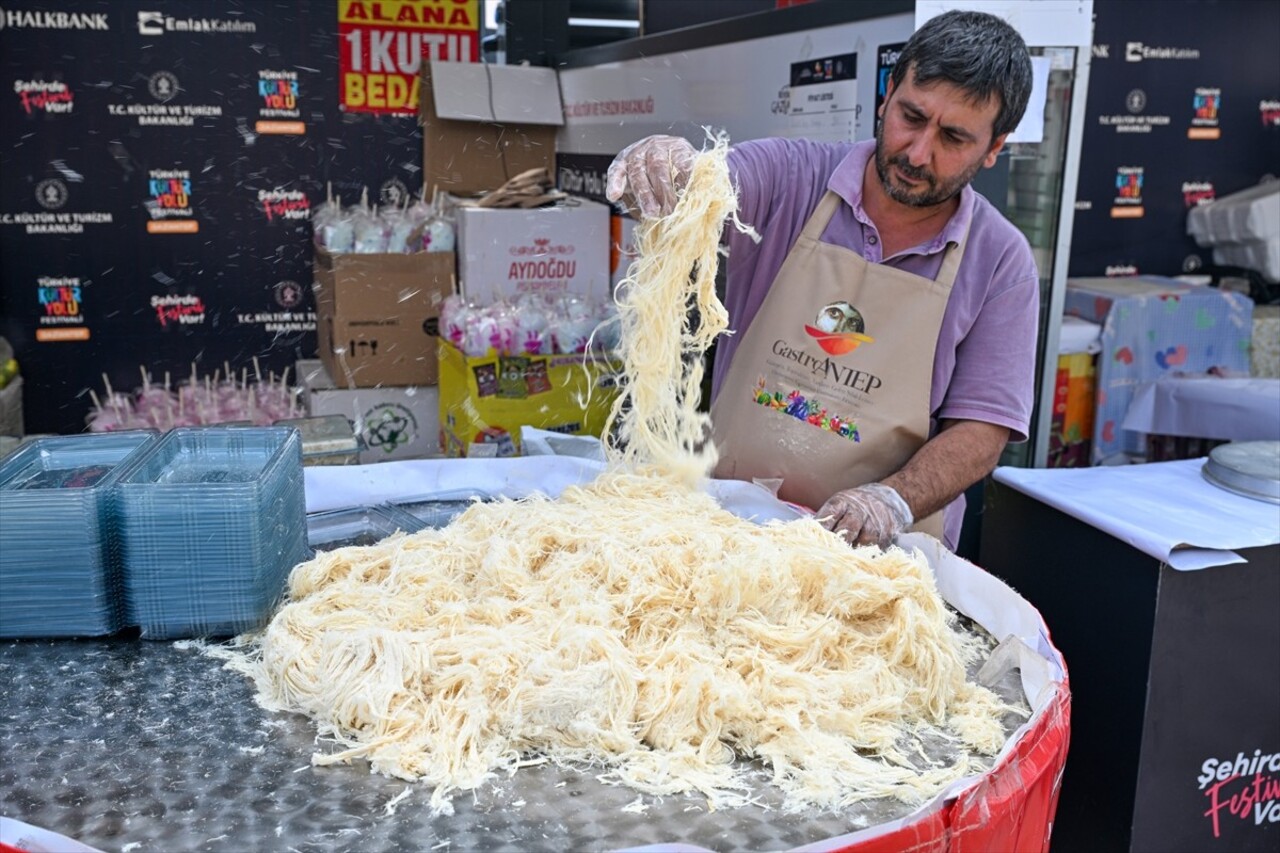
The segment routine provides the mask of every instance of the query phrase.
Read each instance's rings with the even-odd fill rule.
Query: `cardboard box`
[[[469,357],[443,339],[440,348],[439,420],[444,455],[451,457],[476,456],[511,456],[520,454],[520,428],[526,425],[573,435],[600,436],[617,395],[616,378],[623,368],[619,360],[581,355],[501,356],[494,353],[481,357]]]
[[[347,388],[431,385],[437,381],[436,346],[439,312],[445,298],[453,292],[456,259],[453,253],[422,252],[410,254],[334,254],[317,247],[314,265],[319,355],[333,379]]]
[[[459,205],[455,207],[460,286],[464,296],[482,305],[527,293],[572,294],[595,300],[610,298],[610,208],[600,203],[572,196],[565,204],[535,209],[498,209]]]
[[[435,457],[440,455],[439,398],[437,386],[421,386],[366,388],[338,388],[320,360],[299,360],[295,368],[303,387],[303,401],[309,416],[344,415],[365,445],[358,455],[361,464],[395,460]]]
[[[435,61],[422,63],[418,121],[423,126],[423,185],[431,192],[438,188],[460,196],[474,195],[498,188],[509,179],[532,168],[545,167],[554,175],[556,132],[564,120],[557,75],[552,68]]]

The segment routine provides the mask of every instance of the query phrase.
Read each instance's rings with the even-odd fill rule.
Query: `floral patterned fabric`
[[[1138,385],[1172,375],[1249,375],[1254,303],[1246,295],[1161,277],[1146,277],[1069,279],[1065,300],[1064,313],[1103,324],[1097,367],[1097,403],[1091,459],[1095,465],[1142,461],[1146,455],[1146,435],[1120,427]]]

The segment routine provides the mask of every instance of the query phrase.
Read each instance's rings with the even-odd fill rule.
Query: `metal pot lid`
[[[1246,497],[1280,504],[1280,441],[1230,442],[1214,448],[1202,469],[1202,474],[1207,481],[1221,488]]]

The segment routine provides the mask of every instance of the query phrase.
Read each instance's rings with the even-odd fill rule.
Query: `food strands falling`
[[[272,370],[264,379],[256,356],[253,360],[253,382],[246,367],[237,377],[228,364],[201,379],[193,362],[188,380],[175,388],[171,387],[170,373],[165,372],[162,384],[157,384],[144,366],[139,367],[142,384],[133,394],[117,392],[104,372],[103,377],[105,397],[99,397],[95,389],[88,391],[94,405],[86,419],[89,432],[105,432],[132,429],[155,429],[164,431],[176,427],[209,425],[233,422],[247,422],[260,426],[269,425],[278,420],[300,417],[304,414],[297,401],[297,391],[288,383],[289,367],[278,378]]]
[[[696,412],[700,354],[727,322],[713,289],[720,229],[736,208],[726,164],[726,140],[697,157],[689,183],[672,215],[640,225],[640,259],[633,267],[620,304],[628,409],[614,409],[621,441],[608,445],[612,465],[589,484],[569,486],[555,499],[539,494],[474,504],[445,527],[324,553],[292,570],[285,602],[262,633],[238,638],[238,648],[210,650],[254,679],[263,708],[306,714],[337,748],[312,756],[314,766],[368,760],[373,771],[428,784],[433,812],[451,812],[454,792],[482,788],[501,773],[544,762],[581,768],[584,775],[656,796],[700,793],[709,808],[741,807],[760,800],[749,760],[765,763],[787,809],[842,809],[869,798],[921,803],[980,766],[973,754],[994,755],[1004,742],[1001,700],[965,677],[978,645],[957,629],[922,558],[897,549],[855,548],[811,518],[759,524],[734,516],[698,487],[715,457],[704,445],[705,418]],[[932,736],[957,748],[941,758],[925,757],[923,738]],[[687,320],[690,302],[699,308],[696,325]]]
[[[713,149],[697,159],[677,209],[664,218],[642,220],[635,229],[636,257],[619,287],[617,296],[624,374],[605,434],[617,438],[605,445],[616,465],[634,469],[649,467],[691,489],[712,470],[718,458],[710,439],[710,417],[698,411],[706,350],[728,327],[728,313],[715,294],[720,234],[726,219],[758,240],[754,230],[737,220],[737,199],[731,187],[726,159],[727,140],[720,138]]]

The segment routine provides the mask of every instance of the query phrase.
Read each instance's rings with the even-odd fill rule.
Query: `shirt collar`
[[[875,225],[862,207],[862,185],[864,172],[874,154],[876,143],[873,139],[855,143],[841,162],[837,166],[830,177],[827,188],[849,204],[858,220],[867,224]],[[968,230],[973,217],[976,203],[976,192],[967,184],[961,191],[959,207],[937,236],[928,243],[907,251],[924,254],[931,254],[942,250],[950,243],[960,243]]]

